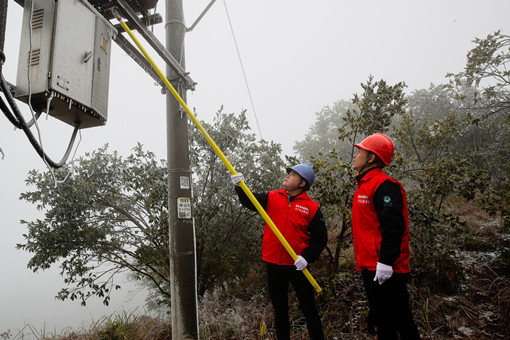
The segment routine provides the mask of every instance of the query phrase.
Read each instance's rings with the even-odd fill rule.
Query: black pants
[[[286,340],[290,339],[290,324],[288,310],[288,295],[289,283],[291,283],[298,299],[300,308],[305,318],[310,336],[311,340],[320,340],[324,339],[321,320],[315,305],[315,293],[313,287],[305,276],[301,271],[297,271],[294,266],[286,266],[267,263],[267,269],[268,287],[271,300],[274,310],[276,331],[278,340]]]
[[[379,340],[398,340],[397,333],[400,334],[400,340],[410,340],[421,339],[418,330],[413,318],[412,312],[409,303],[409,294],[407,290],[406,284],[409,278],[409,274],[394,273],[388,280],[381,285],[377,281],[373,281],[375,275],[375,271],[362,270],[362,273],[365,289],[368,299],[370,308],[369,313],[369,323],[373,323],[377,328],[377,336]]]

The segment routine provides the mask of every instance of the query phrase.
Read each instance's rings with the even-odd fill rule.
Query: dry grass
[[[248,301],[230,297],[208,296],[201,300],[199,313],[200,325],[200,333],[202,338],[207,339],[273,339],[272,324],[272,308],[265,297],[261,295],[256,295]]]
[[[170,322],[161,318],[151,317],[139,314],[135,311],[124,312],[105,317],[92,324],[88,329],[75,330],[69,329],[65,329],[59,333],[52,333],[45,330],[39,330],[31,324],[27,324],[20,330],[15,333],[8,332],[0,333],[0,338],[6,340],[23,340],[27,339],[50,340],[167,340],[171,339],[171,329]]]
[[[504,339],[510,336],[508,327],[510,300],[510,284],[507,279],[499,276],[488,267],[481,266],[471,273],[471,281],[465,285],[461,293],[455,296],[441,296],[413,284],[410,287],[415,318],[424,339]],[[261,293],[248,300],[231,297],[210,296],[201,300],[199,310],[201,338],[215,340],[239,339],[270,340],[276,339],[272,317],[272,308],[266,297]],[[58,340],[119,340],[123,339],[142,340],[171,339],[170,320],[133,314],[124,314],[102,319],[86,330],[77,331],[67,330],[59,334],[51,334],[35,331],[32,326],[27,326],[22,334],[0,337],[4,339],[17,340],[23,339]],[[327,339],[375,339],[366,333],[364,319],[368,313],[359,275],[346,273],[337,286],[335,293],[325,289],[325,295],[317,297]],[[296,303],[291,305],[292,335],[291,340],[308,340],[307,330]]]

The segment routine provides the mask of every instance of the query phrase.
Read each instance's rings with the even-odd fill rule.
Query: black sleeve
[[[237,186],[235,186],[235,190],[237,194],[242,205],[251,210],[256,211],[257,211],[255,207],[241,187]],[[259,203],[264,209],[267,205],[268,199],[268,193],[256,194],[257,193],[253,194]]]
[[[312,263],[318,259],[322,251],[325,247],[328,240],[328,236],[324,218],[320,208],[319,208],[316,213],[309,225],[310,243],[308,247],[302,255],[307,261],[307,262]]]
[[[374,204],[379,220],[382,233],[382,238],[379,262],[392,266],[395,260],[400,256],[400,252],[402,241],[402,237],[406,228],[403,212],[403,196],[399,184],[386,180],[378,187],[374,194]]]

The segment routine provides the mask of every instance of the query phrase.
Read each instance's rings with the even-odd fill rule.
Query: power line
[[[234,42],[240,63],[248,93],[251,104],[254,114],[260,138],[263,139],[256,112],[249,85],[244,67],[234,32],[229,13],[227,8],[226,1],[227,0],[223,0],[224,5],[229,24]]]

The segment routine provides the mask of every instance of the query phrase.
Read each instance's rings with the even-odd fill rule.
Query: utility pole
[[[169,236],[171,300],[172,340],[198,339],[198,324],[196,282],[196,265],[194,227],[191,209],[191,176],[189,160],[188,127],[188,116],[171,93],[167,91],[167,144],[168,180]],[[182,0],[166,0],[166,21],[165,25],[167,49],[180,64],[185,69],[184,37],[186,32],[183,10]],[[186,88],[180,77],[175,73],[173,69],[167,66],[167,77],[181,97],[186,101]]]
[[[5,33],[6,29],[7,17],[7,13],[8,1],[1,1],[0,6],[0,74],[2,71],[2,67],[5,60],[5,55],[3,51],[4,49]]]

